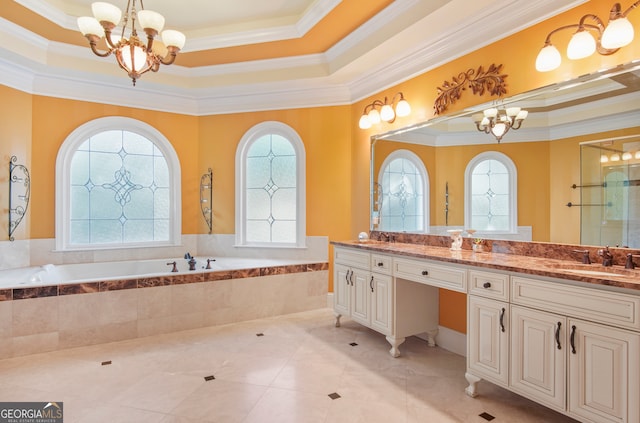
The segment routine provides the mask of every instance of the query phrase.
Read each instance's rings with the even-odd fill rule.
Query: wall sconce
[[[569,59],[575,60],[587,57],[597,51],[600,55],[609,55],[615,53],[618,49],[632,43],[634,36],[634,28],[627,18],[628,13],[640,4],[640,0],[638,0],[622,13],[620,4],[615,2],[610,11],[609,22],[606,28],[603,22],[598,16],[591,14],[584,15],[577,24],[565,25],[550,32],[546,38],[544,46],[539,53],[536,59],[536,70],[543,72],[551,71],[559,67],[562,59],[559,51],[551,42],[551,36],[557,32],[567,29],[577,28],[570,41],[567,48],[567,55]],[[584,23],[587,19],[592,20],[595,24]]]
[[[410,115],[411,109],[409,104],[404,98],[402,92],[397,92],[390,101],[390,103],[385,95],[384,101],[377,100],[365,106],[363,113],[359,121],[359,127],[362,129],[367,129],[371,128],[373,124],[377,124],[383,121],[390,123],[394,122],[396,117],[402,117]]]
[[[487,134],[492,134],[499,143],[504,135],[511,129],[516,130],[520,129],[522,122],[528,115],[528,110],[523,110],[519,107],[507,107],[506,109],[490,108],[485,110],[481,113],[474,114],[472,117],[478,130]]]

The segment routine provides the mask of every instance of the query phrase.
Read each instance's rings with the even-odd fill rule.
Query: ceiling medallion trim
[[[474,95],[483,96],[487,90],[492,95],[499,97],[507,93],[505,78],[509,75],[500,74],[503,64],[498,65],[491,64],[485,72],[483,66],[479,66],[477,71],[472,68],[460,73],[456,76],[452,77],[452,82],[444,81],[442,87],[437,87],[437,91],[438,95],[434,103],[435,114],[440,115],[451,105],[461,98],[463,91],[469,88]]]

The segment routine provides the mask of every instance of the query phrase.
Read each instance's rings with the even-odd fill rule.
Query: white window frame
[[[423,233],[429,233],[430,229],[430,216],[429,212],[430,208],[429,201],[430,196],[429,173],[420,157],[410,150],[403,149],[399,149],[390,153],[385,159],[379,169],[377,183],[383,180],[383,173],[391,161],[398,159],[405,159],[411,162],[417,169],[422,179],[423,193],[423,226],[424,230]]]
[[[247,131],[240,141],[236,151],[235,200],[236,216],[235,220],[236,246],[249,247],[288,248],[306,248],[306,157],[304,145],[301,138],[295,130],[282,122],[274,121],[265,121],[254,126]],[[262,137],[271,134],[282,136],[290,142],[296,154],[296,239],[295,243],[282,243],[270,242],[256,243],[247,241],[246,216],[246,167],[248,151],[253,142]]]
[[[478,230],[478,234],[518,234],[517,207],[517,169],[514,163],[509,157],[502,153],[495,151],[488,151],[479,154],[470,160],[465,170],[464,197],[464,222],[466,228],[473,229],[471,225],[472,207],[472,173],[476,166],[481,162],[488,160],[496,160],[503,164],[507,169],[509,182],[509,228],[507,231],[499,230],[492,231],[482,230]]]
[[[69,134],[59,149],[56,161],[55,230],[55,237],[56,249],[60,251],[113,249],[174,246],[181,245],[181,210],[181,169],[177,154],[170,142],[163,134],[148,124],[131,118],[115,116],[110,116],[93,120],[81,125]],[[157,241],[140,243],[94,244],[70,244],[71,192],[71,162],[76,150],[91,136],[110,130],[121,130],[135,133],[152,141],[165,157],[170,175],[170,199],[169,240],[162,242]]]

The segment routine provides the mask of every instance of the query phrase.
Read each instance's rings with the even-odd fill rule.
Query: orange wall
[[[26,238],[49,238],[54,236],[54,178],[55,158],[59,147],[69,133],[78,126],[92,119],[113,115],[125,116],[141,120],[155,127],[172,142],[181,162],[183,186],[183,234],[203,233],[207,231],[199,209],[199,177],[211,166],[214,173],[214,233],[234,233],[234,161],[236,144],[249,128],[264,120],[278,120],[293,127],[304,141],[307,155],[307,235],[327,235],[331,240],[354,239],[360,231],[369,229],[369,178],[370,136],[431,118],[437,87],[467,69],[487,68],[492,63],[504,65],[502,71],[507,74],[508,96],[636,59],[640,56],[640,43],[635,42],[610,56],[597,55],[575,62],[565,61],[559,70],[543,74],[534,70],[535,58],[548,32],[564,24],[577,22],[583,14],[592,13],[607,17],[611,0],[593,0],[583,5],[451,62],[349,106],[312,108],[197,117],[31,95],[1,86],[3,127],[0,150],[3,156],[31,154],[32,186],[32,202]],[[492,146],[513,158],[521,175],[537,173],[541,176],[536,182],[519,181],[519,223],[534,225],[534,237],[548,235],[559,224],[549,218],[550,185],[559,164],[554,152],[574,154],[575,146],[569,140],[567,145],[550,143],[503,144]],[[462,221],[463,209],[455,199],[462,199],[464,166],[480,149],[448,147],[424,155],[425,165],[436,182],[432,190],[431,216],[434,224],[443,224],[444,216],[438,202],[444,191],[442,168],[452,166],[462,170],[455,179],[449,177],[451,200],[451,221]],[[365,105],[376,99],[392,95],[401,90],[412,105],[412,115],[366,131],[358,129],[358,119]],[[441,324],[464,333],[464,295],[444,293],[440,301]],[[446,112],[451,112],[491,100],[490,95],[478,96],[468,91]],[[571,33],[554,36],[554,42],[563,51]],[[573,174],[580,155],[572,156],[561,162],[571,169],[568,173]],[[628,17],[636,27],[640,27],[640,13],[633,13]]]

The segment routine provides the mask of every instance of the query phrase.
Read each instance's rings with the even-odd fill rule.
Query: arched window
[[[59,250],[115,248],[138,246],[148,246],[179,245],[181,233],[181,200],[180,167],[177,155],[171,144],[159,131],[144,123],[133,119],[121,117],[107,117],[91,121],[79,127],[68,136],[59,150],[56,162],[56,246]]]
[[[246,246],[301,247],[305,245],[306,214],[305,205],[305,151],[301,138],[292,128],[280,122],[268,121],[259,124],[250,129],[241,139],[236,154],[236,244]]]
[[[517,170],[512,160],[502,153],[490,151],[482,153],[472,159],[467,166],[465,172],[465,227],[485,233],[496,233],[513,234],[517,233]]]
[[[379,218],[378,230],[384,231],[407,232],[426,232],[428,228],[429,216],[428,209],[429,187],[427,170],[420,158],[411,151],[400,149],[389,154],[381,166],[378,178],[377,194],[374,209],[374,217],[377,211]]]

